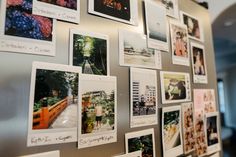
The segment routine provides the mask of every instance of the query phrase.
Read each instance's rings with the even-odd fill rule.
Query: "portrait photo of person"
[[[196,47],[192,47],[193,54],[193,58],[194,74],[197,75],[204,75],[206,74],[205,70],[205,66],[204,59],[203,49]]]
[[[189,37],[197,40],[203,41],[203,35],[201,26],[199,20],[191,15],[187,14],[188,13],[181,12],[181,15],[182,21],[187,27]]]

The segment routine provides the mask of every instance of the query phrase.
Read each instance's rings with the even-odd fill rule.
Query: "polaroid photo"
[[[180,22],[172,20],[170,20],[169,23],[171,39],[171,43],[172,59],[172,63],[175,64],[189,66],[190,64],[190,59],[189,46],[189,41],[187,35],[187,29],[186,25],[180,23]]]
[[[173,18],[179,19],[179,9],[178,0],[155,0],[153,1],[157,1],[161,3],[165,6],[168,17],[169,16]]]
[[[134,0],[92,0],[88,0],[88,11],[89,13],[103,17],[117,21],[133,25],[138,25],[138,1]]]
[[[158,111],[157,102],[158,102],[157,97],[157,74],[155,70],[144,69],[138,68],[130,68],[130,128],[137,127],[151,125],[157,124],[158,122],[157,115]]]
[[[80,22],[80,0],[33,0],[33,14],[47,17],[52,18],[79,24],[78,23]]]
[[[129,153],[122,155],[118,155],[113,157],[142,157],[142,153],[140,149],[139,151],[137,151]]]
[[[182,122],[183,136],[183,143],[184,153],[187,154],[195,150],[195,142],[194,125],[194,120],[193,103],[191,102],[187,103],[185,103],[181,104],[182,114],[182,118],[183,124]]]
[[[58,149],[57,151],[53,151],[41,153],[34,154],[22,156],[18,156],[21,157],[60,157],[60,152]]]
[[[206,84],[208,83],[207,70],[206,66],[207,68],[205,57],[205,50],[203,45],[198,44],[194,42],[192,42],[190,43],[191,51],[192,69],[193,73],[193,82],[195,83],[199,83]]]
[[[146,40],[146,36],[135,32],[133,32],[126,30],[119,30],[119,64],[122,66],[128,66],[145,68],[156,69],[162,69],[161,53],[160,51],[153,49],[148,48],[147,45]]]
[[[78,112],[79,116],[78,127],[78,149],[116,142],[117,140],[117,82],[116,77],[109,76],[87,75],[83,74],[80,79],[81,81],[81,94],[82,100],[79,106]]]
[[[213,112],[211,113],[207,113],[205,119],[206,123],[205,124],[205,132],[207,139],[207,153],[210,154],[214,153],[221,150],[220,141],[220,137],[219,126],[220,128],[219,119],[219,113],[217,112]]]
[[[11,0],[2,0],[1,2],[0,37],[0,49],[1,51],[21,53],[32,54],[40,55],[55,56],[55,48],[56,32],[55,30],[56,20],[50,18],[39,16],[32,14],[32,1],[24,0],[13,1]]]
[[[203,156],[207,154],[207,139],[204,127],[206,122],[204,118],[206,113],[209,113],[216,112],[216,111],[215,93],[213,89],[195,89],[193,90],[194,98],[194,118],[195,136],[196,142],[195,146],[196,152],[198,156]]]
[[[155,144],[154,131],[153,127],[152,129],[148,129],[140,131],[128,133],[125,134],[125,138],[126,152],[127,153],[133,152],[141,150],[142,152],[142,157],[156,157]]]
[[[173,72],[161,71],[160,73],[161,87],[162,103],[164,104],[171,103],[175,103],[182,102],[191,101],[191,90],[190,81],[190,77],[189,73]]]
[[[187,26],[188,32],[188,37],[192,39],[198,40],[199,41],[204,42],[204,38],[203,27],[201,21],[195,17],[185,12],[181,11],[180,12],[181,22]]]
[[[198,111],[204,114],[207,113],[212,112],[216,112],[216,105],[215,94],[215,90],[213,89],[195,89],[193,90],[194,94],[194,110],[197,111]]]
[[[107,35],[100,34],[96,33],[84,32],[74,29],[70,29],[70,52],[69,61],[70,65],[83,67],[82,68],[82,73],[85,74],[104,75],[108,75],[110,74],[109,63],[109,40]]]
[[[27,146],[35,146],[52,144],[73,142],[77,141],[77,110],[79,97],[79,79],[81,72],[81,68],[64,65],[48,63],[40,62],[33,62],[31,77],[30,98],[29,108],[28,127],[28,137]]]
[[[182,130],[181,121],[182,123],[181,116],[181,106],[173,106],[169,107],[163,107],[162,110],[162,136],[163,152],[163,156],[165,157],[169,157],[178,156],[182,154],[183,154],[183,149],[182,134]]]
[[[166,14],[166,10],[164,6],[160,4],[158,4],[152,1],[146,0],[144,1],[145,9],[146,28],[147,30],[147,40],[148,48],[151,48],[160,50],[168,52],[169,51],[169,47],[168,42],[169,44],[169,37],[168,39],[169,34],[167,20]]]

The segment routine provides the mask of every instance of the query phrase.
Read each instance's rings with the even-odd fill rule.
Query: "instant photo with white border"
[[[144,69],[138,68],[130,68],[130,128],[157,124],[158,122],[157,115],[158,111],[157,102],[158,102],[157,97],[157,74],[155,70]]]
[[[109,39],[108,35],[97,33],[88,32],[77,30],[79,29],[70,29],[70,41],[69,50],[70,50],[69,57],[69,64],[73,66],[78,66],[73,63],[73,58],[75,57],[74,54],[73,46],[74,42],[74,35],[87,36],[93,38],[101,39],[106,41],[106,68],[105,66],[106,70],[106,75],[110,76],[110,70],[109,53],[109,48],[110,44],[109,43]],[[88,73],[83,73],[86,74],[91,74],[94,72],[90,72]],[[100,74],[96,74],[94,75],[98,75]],[[89,71],[91,71],[90,69]],[[90,66],[91,68],[91,65]],[[83,69],[82,70],[83,72]]]
[[[121,155],[113,156],[114,157],[141,157],[142,156],[141,151],[135,151],[137,152],[133,152]]]
[[[57,19],[70,22],[77,23],[77,25],[80,21],[80,0],[77,0],[77,2],[76,9],[72,9],[65,7],[44,2],[39,1],[37,0],[33,0],[33,14]]]
[[[160,71],[161,88],[162,102],[163,104],[172,103],[184,102],[191,101],[191,90],[190,77],[189,73],[178,72],[174,72]],[[175,75],[177,76],[172,76],[169,81],[169,85],[167,86],[168,90],[166,92],[165,87],[165,75]],[[181,81],[181,82],[178,80],[177,79],[178,76],[184,77],[184,80]],[[182,94],[186,95],[185,96],[185,98],[174,98],[179,96],[177,95],[179,94],[180,97]],[[176,93],[173,96],[172,93],[177,90],[179,93]],[[180,87],[178,87],[179,82],[180,83],[182,83]],[[186,91],[183,94],[181,89],[183,90]],[[167,93],[169,98],[167,98],[166,99]],[[185,84],[186,85],[184,85],[182,81],[184,81]],[[173,83],[171,83],[171,80],[173,80]]]
[[[0,17],[1,15],[0,28],[0,49],[1,51],[12,52],[22,53],[39,55],[54,56],[56,55],[55,51],[56,31],[56,20],[54,19],[52,19],[52,41],[41,40],[24,37],[15,36],[11,35],[6,35],[5,32],[6,14],[7,0],[2,0],[1,3],[1,12]]]
[[[120,28],[119,33],[119,64],[122,66],[140,67],[144,68],[157,69],[161,69],[162,67],[161,52],[157,50],[151,49],[147,47],[146,38],[146,36],[139,33],[134,32],[126,30],[121,30]]]
[[[183,150],[182,133],[182,129],[181,122],[182,124],[181,111],[181,106],[172,106],[170,107],[163,107],[162,110],[162,135],[163,153],[164,157],[169,157],[178,156],[182,154],[183,154]],[[176,127],[175,130],[179,129],[179,133],[172,135],[171,134],[172,138],[176,138],[175,139],[174,141],[168,141],[168,144],[165,140],[166,134],[170,132],[166,132],[164,124],[165,114],[166,113],[170,112],[174,112],[178,111],[179,113],[179,117],[178,126],[174,126]],[[179,137],[180,143],[178,145],[174,146],[176,141]],[[166,148],[167,144],[170,145],[172,145],[172,148]],[[171,128],[172,126],[170,128],[170,129],[174,129],[175,128]],[[174,124],[170,124],[172,125]],[[170,142],[172,143],[169,143]]]
[[[183,24],[187,25],[188,30],[189,29],[187,24],[184,23],[184,17],[183,17],[184,15],[190,17],[192,19],[196,20],[198,23],[198,29],[200,29],[196,32],[199,33],[200,37],[198,38],[193,35],[192,35],[188,33],[188,37],[195,40],[202,42],[204,42],[204,38],[203,27],[202,22],[197,18],[183,11],[180,11],[181,21]],[[194,28],[194,24],[192,23],[190,24],[193,25]]]
[[[125,135],[125,143],[126,153],[130,153],[129,150],[129,139],[138,138],[140,138],[142,136],[146,136],[151,135],[152,137],[152,146],[153,154],[152,152],[153,156],[151,157],[156,157],[155,145],[154,130],[153,128],[149,129],[133,132],[127,133]]]
[[[53,151],[41,153],[34,154],[22,156],[18,156],[21,157],[60,157],[60,152],[58,149],[57,151]]]
[[[208,83],[207,68],[205,56],[205,51],[204,46],[195,42],[191,41],[190,43],[191,51],[191,59],[192,65],[193,81],[195,83],[199,83],[206,84]],[[201,52],[197,52],[200,53],[195,55],[199,55],[194,59],[194,54],[195,56],[193,49],[194,48],[200,49],[203,51]],[[200,64],[200,66],[198,65],[197,67],[196,63],[197,61],[196,59],[198,56],[198,64]],[[197,74],[196,72],[196,68],[198,68],[198,71],[202,74]],[[199,69],[200,67],[200,71]],[[203,54],[200,54],[201,53]]]
[[[189,41],[187,37],[187,26],[175,20],[169,20],[171,40],[172,59],[172,61],[173,64],[188,66],[190,65],[190,60],[189,45]],[[178,30],[174,30],[174,28],[177,29],[177,28],[182,31],[185,31],[183,32],[179,32],[180,33],[178,37],[180,38],[178,39],[179,42],[177,44],[176,34],[177,32],[178,34]],[[178,54],[176,54],[180,52],[183,54],[179,54],[182,56],[178,56]],[[186,52],[182,52],[182,49],[185,49]],[[177,46],[178,48],[178,52],[176,52],[177,50]],[[181,40],[180,42],[179,40]]]
[[[78,125],[78,149],[95,146],[111,143],[116,142],[117,140],[117,81],[116,77],[112,76],[104,76],[92,75],[84,74],[80,76],[81,86],[81,100],[83,96],[83,95],[87,93],[95,92],[96,96],[99,91],[103,91],[103,94],[100,94],[101,97],[104,97],[104,92],[108,95],[104,98],[109,97],[108,93],[114,92],[114,109],[113,113],[114,119],[114,123],[111,127],[108,121],[106,121],[106,124],[101,124],[101,127],[93,128],[93,132],[87,133],[82,133],[83,118],[82,113],[83,107],[82,105],[83,101],[79,104],[78,111],[79,116]],[[101,115],[107,114],[108,111],[103,111],[105,112]],[[90,94],[90,99],[91,97],[94,94]],[[91,103],[92,106],[96,103],[92,104],[92,102]],[[95,107],[94,111],[96,107],[95,105]]]
[[[211,113],[207,113],[205,116],[205,133],[207,137],[207,145],[208,145],[207,149],[207,153],[208,155],[216,152],[221,150],[220,141],[220,134],[219,129],[220,125],[219,120],[219,113],[217,112],[213,112]],[[209,126],[208,125],[208,119],[211,118],[215,117],[215,124],[216,126],[213,127],[215,127],[216,127],[215,129],[215,130],[212,128],[208,128],[213,126]],[[210,133],[209,138],[217,138],[217,141],[212,144],[209,143],[208,134]],[[215,131],[214,132],[209,132],[211,131]],[[209,130],[212,129],[214,130]],[[214,125],[213,123],[212,125]]]
[[[92,14],[96,15],[110,19],[121,22],[126,23],[128,24],[137,26],[138,24],[139,19],[138,18],[138,1],[134,0],[127,0],[129,1],[130,9],[130,20],[127,20],[120,18],[110,15],[96,11],[94,7],[95,6],[94,1],[95,0],[88,0],[88,12]]]
[[[183,103],[181,104],[182,116],[182,120],[183,136],[183,149],[185,154],[187,154],[195,150],[195,142],[194,125],[194,110],[192,101],[187,103]],[[187,147],[187,145],[189,142],[190,148]],[[190,135],[190,137],[186,136],[189,135],[192,134],[192,138]],[[189,141],[184,141],[187,140]]]
[[[146,0],[144,1],[145,9],[145,13],[147,36],[147,43],[149,48],[157,49],[160,50],[168,52],[169,50],[169,32],[168,27],[166,14],[166,10],[164,6],[160,4],[158,4],[152,1]]]
[[[179,9],[178,0],[168,0],[172,2],[173,6],[173,10],[171,12],[171,8],[170,10],[166,4],[163,4],[166,6],[167,14],[167,15],[174,18],[179,19]],[[160,0],[162,1],[164,0]]]
[[[33,129],[33,108],[34,106],[35,94],[36,78],[37,70],[47,70],[51,71],[68,72],[78,74],[80,78],[81,70],[82,69],[78,67],[74,67],[66,65],[57,64],[41,62],[33,62],[31,76],[30,96],[29,105],[28,126],[28,135],[27,146],[35,146],[52,144],[73,142],[77,141],[77,126],[70,128],[58,128],[52,129],[54,128],[44,129]],[[78,91],[80,91],[80,84],[78,79]],[[77,97],[80,97],[79,93]]]

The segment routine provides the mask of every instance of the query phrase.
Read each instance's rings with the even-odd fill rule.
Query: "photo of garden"
[[[78,73],[59,71],[49,70],[37,69],[36,74],[35,89],[34,98],[33,115],[32,129],[43,129],[66,128],[73,128],[77,126],[77,114],[78,92]]]
[[[53,20],[50,18],[34,15],[32,13],[32,0],[19,0],[15,1],[11,0],[7,0],[6,6],[5,27],[5,35],[15,36],[20,37],[34,39],[48,41],[52,41],[53,24]]]
[[[104,90],[100,90],[96,91],[92,91],[86,92],[82,94],[82,109],[81,113],[82,119],[82,124],[81,128],[82,134],[95,133],[110,131],[110,130],[114,130],[115,118],[115,94],[113,89],[111,92],[107,92]]]
[[[148,134],[150,135],[146,135],[132,138],[128,139],[128,152],[131,153],[129,152],[134,152],[140,150],[142,151],[142,157],[152,157],[154,156],[153,147],[152,134]]]
[[[107,40],[104,39],[87,36],[82,35],[78,34],[73,34],[73,65],[76,66],[81,66],[82,68],[82,73],[88,74],[103,75],[107,75],[108,73],[107,64]]]

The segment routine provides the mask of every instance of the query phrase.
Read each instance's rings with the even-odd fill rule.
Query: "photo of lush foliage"
[[[33,115],[33,129],[42,129],[65,128],[73,128],[77,126],[77,117],[78,95],[78,74],[73,72],[56,71],[52,70],[37,69],[36,73],[35,88],[34,98]]]
[[[32,0],[7,0],[6,8],[5,25],[5,35],[15,36],[33,39],[48,41],[52,41],[53,24],[53,20],[49,18],[44,17],[35,15],[32,14]]]
[[[57,71],[50,70],[46,70],[38,69],[36,75],[35,91],[34,102],[34,112],[39,110],[42,106],[46,99],[48,106],[50,106],[63,99],[68,96],[69,89],[74,98],[77,97],[78,93],[78,74],[74,73]]]
[[[38,0],[38,1],[47,3],[63,7],[75,10],[77,10],[77,0]]]
[[[128,152],[134,152],[140,150],[142,151],[142,157],[153,157],[153,147],[152,134],[147,135],[143,136],[142,136],[129,139],[128,140]]]
[[[82,68],[82,73],[88,74],[103,75],[107,75],[107,40],[93,37],[80,35],[78,34],[74,34],[73,37],[73,65],[76,66],[81,66]]]
[[[82,134],[94,133],[110,131],[110,130],[114,130],[115,120],[115,102],[114,95],[115,93],[113,89],[111,92],[112,93],[108,93],[103,90],[99,91],[93,91],[87,92],[82,94],[82,122],[82,127],[81,125],[82,130]]]

